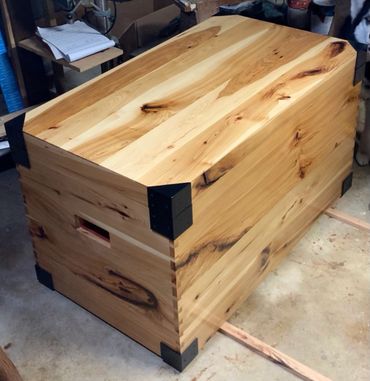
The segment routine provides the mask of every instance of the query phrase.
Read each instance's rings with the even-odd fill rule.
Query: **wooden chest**
[[[359,87],[353,85],[356,53],[347,42],[237,16],[211,18],[205,22],[86,84],[8,123],[7,129],[20,175],[35,254],[37,276],[42,283],[66,296],[162,357],[168,363],[180,370],[186,366],[225,320],[229,318],[255,288],[292,248],[315,218],[350,185],[350,178]]]

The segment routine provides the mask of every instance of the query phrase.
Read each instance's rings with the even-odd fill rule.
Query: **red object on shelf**
[[[308,8],[310,3],[311,3],[311,0],[288,0],[288,7],[296,9],[306,9]]]

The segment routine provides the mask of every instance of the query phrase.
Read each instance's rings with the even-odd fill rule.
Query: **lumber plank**
[[[335,208],[331,207],[324,211],[326,215],[330,217],[352,226],[358,229],[363,230],[367,232],[370,232],[370,223],[369,223],[358,218],[352,216]]]
[[[2,349],[0,347],[0,380],[3,381],[22,381],[22,379],[18,371],[13,363],[8,357]]]
[[[201,24],[191,31],[186,32],[144,53],[138,57],[129,61],[121,66],[117,67],[98,77],[45,104],[27,115],[27,123],[25,127],[26,131],[34,135],[42,137],[43,132],[47,131],[50,126],[59,126],[65,119],[70,121],[62,125],[67,129],[73,121],[75,115],[88,108],[88,114],[91,119],[95,117],[96,111],[93,107],[96,102],[100,99],[108,98],[124,87],[169,63],[199,46],[205,47],[207,41],[220,33],[224,33],[232,27],[241,23],[241,19],[228,19],[221,26],[214,20],[205,26]],[[104,113],[100,116],[104,119],[105,113],[106,107],[108,107],[108,115],[118,108],[118,106],[111,108],[108,103],[105,103],[103,108],[99,108],[99,113]],[[118,105],[125,101],[126,98],[113,97],[118,101]],[[85,118],[83,123],[88,123],[89,118]],[[122,67],[124,67],[125,74],[122,76]],[[140,66],[136,63],[140,59]],[[81,120],[81,118],[75,118]]]
[[[202,47],[198,55],[194,56],[189,48],[181,54],[175,54],[179,51],[177,44],[168,48],[167,56],[171,59],[162,63],[161,67],[157,67],[161,61],[154,63],[150,62],[149,73],[143,73],[147,63],[138,70],[137,65],[133,66],[136,75],[130,80],[131,69],[125,74],[126,84],[120,78],[121,88],[115,92],[114,97],[101,97],[99,101],[92,104],[91,107],[83,108],[75,115],[64,123],[56,125],[58,129],[44,131],[38,135],[43,138],[48,138],[51,143],[58,145],[88,159],[98,163],[130,144],[143,135],[173,116],[183,103],[180,99],[176,101],[176,108],[172,111],[171,103],[164,112],[151,111],[150,102],[140,101],[141,93],[146,93],[151,88],[150,93],[146,96],[155,99],[163,94],[163,85],[165,78],[167,84],[173,83],[174,88],[178,87],[173,80],[173,73],[182,76],[182,71],[188,69],[189,75],[194,72],[193,66],[201,59],[206,59],[220,43],[226,46],[241,40],[239,32],[247,30],[244,24],[237,24],[233,29],[236,33],[224,33],[218,34],[218,29],[212,27],[195,35],[197,43],[194,47]],[[185,104],[191,104],[194,97],[188,91],[182,95],[185,99]],[[193,43],[184,35],[184,41],[177,42],[181,46],[187,43],[190,47]],[[257,24],[248,25],[252,32],[255,28],[262,29]],[[218,35],[217,42],[211,40],[212,43],[206,44],[206,42]],[[123,99],[128,105],[121,107]],[[252,39],[243,43],[245,44],[252,43]],[[148,109],[142,108],[145,103]],[[139,103],[135,99],[140,96]],[[145,76],[145,81],[142,81],[142,76]],[[79,120],[85,120],[82,125]],[[208,70],[207,66],[202,70]]]
[[[257,353],[268,359],[274,363],[282,367],[286,370],[294,374],[303,380],[308,381],[332,381],[330,379],[289,356],[251,335],[239,328],[227,322],[225,322],[219,329],[220,332]]]
[[[49,260],[45,255],[42,265],[53,274],[54,285],[59,292],[71,299],[83,307],[135,340],[141,343],[147,348],[160,355],[160,342],[166,342],[175,350],[180,350],[176,332],[173,330],[167,329],[158,324],[158,320],[155,315],[150,309],[145,316],[142,312],[142,308],[127,303],[110,292],[91,281],[85,279],[69,268],[57,262]]]
[[[103,214],[108,218],[107,222],[121,232],[130,236],[135,242],[139,242],[166,256],[172,256],[169,240],[150,230],[150,226],[147,204],[147,191],[145,187],[105,170],[101,171],[97,166],[78,157],[40,140],[26,134],[25,138],[32,170],[19,166],[19,170],[23,178],[31,178],[56,190],[56,192],[60,192],[66,203],[77,204],[87,213],[99,220]],[[46,162],[44,150],[50,153]],[[99,184],[95,181],[99,177]]]
[[[183,345],[190,343],[194,337],[198,337],[201,347],[221,324],[226,321],[254,289],[281,261],[291,250],[294,245],[317,216],[327,208],[339,195],[342,180],[350,171],[351,164],[346,157],[352,152],[352,148],[349,144],[341,149],[348,152],[345,156],[339,149],[327,164],[318,168],[309,175],[297,186],[290,191],[252,228],[213,265],[208,268],[185,292],[179,295],[179,310],[180,332]]]
[[[260,72],[247,74],[252,68],[246,67],[246,72],[237,65],[239,71],[231,81],[225,81],[221,84],[213,83],[213,90],[208,92],[202,97],[193,101],[191,105],[180,111],[156,128],[151,130],[111,156],[100,163],[100,165],[142,182],[145,175],[149,173],[154,173],[157,167],[161,168],[173,163],[171,154],[185,146],[191,147],[194,140],[200,142],[199,135],[208,128],[218,135],[217,127],[222,126],[226,128],[233,119],[233,115],[240,118],[245,117],[247,121],[254,121],[253,127],[257,128],[259,119],[264,116],[260,109],[256,112],[258,116],[249,115],[250,108],[256,107],[253,96],[261,88],[265,89],[266,93],[274,92],[274,85],[284,80],[284,71],[293,69],[298,64],[297,71],[290,74],[293,78],[308,70],[313,64],[320,65],[322,59],[327,56],[330,45],[327,41],[300,55],[299,62],[292,57],[287,65],[277,66],[265,66]],[[236,50],[228,49],[229,53],[226,57],[222,54],[220,63],[213,55],[195,67],[196,73],[191,72],[192,81],[202,78],[202,83],[198,82],[203,87],[203,81],[209,78],[224,78],[212,70],[220,67],[227,68],[227,73],[231,72],[232,63],[230,56],[235,59],[233,52],[242,60],[243,54],[239,51],[248,46],[248,39],[244,39],[240,42],[231,46]],[[225,154],[225,149],[220,142],[213,150],[206,144],[202,151],[203,160],[198,161],[198,165],[192,165],[183,175],[192,181],[203,173],[216,161]],[[196,95],[194,81],[190,86],[187,78],[188,72],[184,72],[180,78],[176,79],[177,86],[183,83],[188,87],[181,89],[181,94],[190,93]],[[274,117],[274,112],[279,113],[285,108],[284,103],[273,97],[272,107],[266,107],[270,117]],[[248,132],[248,125],[244,125],[244,129],[235,131],[237,136],[223,142],[233,141],[237,145],[239,139],[243,139]],[[322,77],[330,76],[331,69],[321,75],[309,76],[303,81],[321,82]],[[170,96],[158,104],[165,108],[169,101],[177,104],[177,97]],[[167,86],[166,93],[173,92],[170,83],[162,82],[161,86]],[[141,145],[147,148],[145,155],[137,155]],[[263,96],[263,105],[269,105],[269,96]],[[314,62],[309,60],[300,68],[299,63],[315,56]],[[173,176],[174,168],[166,173]],[[296,99],[293,89],[292,101]],[[228,149],[236,147],[229,144]],[[269,75],[265,72],[264,68],[268,69]],[[259,43],[265,39],[261,36]],[[162,182],[169,183],[168,178]],[[155,93],[154,99],[159,99]],[[207,113],[201,112],[207,108]],[[182,176],[176,172],[176,177]],[[258,44],[253,38],[254,45]],[[240,112],[246,110],[245,115]],[[251,51],[247,50],[250,57]],[[308,84],[306,90],[311,87]]]
[[[211,125],[209,129],[205,129],[204,124],[210,122],[202,120],[198,135],[183,146],[176,145],[175,149],[163,160],[153,168],[156,162],[151,162],[149,171],[141,177],[140,181],[150,184],[159,184],[171,181],[175,167],[178,172],[176,176],[181,181],[191,178],[193,179],[193,192],[194,196],[209,183],[213,182],[230,170],[246,156],[251,148],[249,141],[261,128],[272,127],[271,122],[289,112],[292,108],[297,108],[302,96],[308,96],[301,91],[303,82],[291,79],[305,72],[308,67],[315,65],[319,66],[326,62],[331,48],[325,42],[322,46],[323,50],[317,48],[305,54],[312,57],[303,64],[297,64],[287,76],[278,72],[271,77],[272,83],[267,80],[269,84],[260,92],[256,91],[256,85],[255,81],[262,77],[262,82],[267,78],[263,68],[257,73],[250,73],[251,68],[247,68],[241,74],[246,87],[251,90],[240,99],[233,99],[228,105],[234,110],[228,114],[224,108],[221,109],[227,115]],[[329,86],[334,88],[333,83],[338,84],[333,73],[327,73],[321,77],[320,75],[305,78],[306,91],[313,95],[319,92],[315,86],[322,85],[324,81]],[[356,104],[356,90],[352,93],[349,89],[350,81],[346,80],[345,92],[349,103]],[[341,71],[341,76],[345,77],[352,69],[353,62]],[[207,108],[209,114],[217,113],[221,105],[211,106]],[[229,72],[234,63],[232,58],[225,67]],[[235,87],[240,85],[241,80],[239,76],[235,81]],[[274,56],[272,47],[268,52]],[[235,146],[230,147],[230,141],[234,142]],[[270,61],[271,57],[266,55],[265,59]],[[308,106],[312,100],[307,97]],[[206,160],[198,160],[206,156]],[[332,61],[334,67],[338,64]],[[238,108],[238,101],[242,103]],[[215,72],[213,77],[218,76]],[[193,88],[192,93],[196,92]],[[203,179],[202,183],[199,179]]]
[[[339,147],[344,142],[353,147],[352,138],[348,136],[348,129],[354,122],[356,102],[348,102],[353,96],[353,90],[350,79],[340,85],[341,95],[330,104],[321,102],[338,86],[334,78],[322,93],[316,91],[315,96],[318,101],[314,107],[307,98],[293,106],[283,117],[271,121],[270,128],[264,128],[261,132],[257,132],[249,139],[243,155],[248,152],[246,158],[240,161],[235,169],[227,173],[196,196],[194,200],[195,209],[193,226],[176,240],[176,264],[178,271],[178,285],[180,294],[200,275],[227,252],[228,248],[248,230],[285,194],[316,168],[322,165],[322,161],[330,154],[335,146]],[[274,148],[267,150],[263,143],[269,140]],[[303,113],[309,106],[313,113],[308,117]],[[226,197],[235,201],[230,205],[223,202]],[[331,123],[332,115],[336,115],[336,122]],[[350,149],[347,154],[347,161],[351,160]],[[325,116],[321,111],[323,107],[328,112]],[[223,215],[223,220],[218,219],[217,215]],[[227,170],[232,165],[226,165]],[[248,184],[247,188],[242,184]]]
[[[118,324],[118,328],[140,341],[159,354],[159,342],[164,341],[170,343],[174,348],[178,346],[176,339],[176,320],[175,300],[173,292],[173,270],[169,259],[164,256],[153,255],[152,251],[146,251],[143,246],[139,247],[126,240],[109,227],[110,239],[109,246],[98,240],[92,240],[79,231],[74,208],[70,203],[63,201],[54,189],[47,188],[29,179],[22,179],[22,188],[29,217],[29,228],[33,241],[37,263],[52,274],[55,286],[60,292],[70,297],[83,306],[96,296],[106,292],[103,302],[93,303],[88,309],[112,324],[116,324],[125,315],[125,321]],[[104,229],[105,225],[92,219],[79,210],[79,216],[98,223]],[[108,306],[114,306],[108,315]],[[150,335],[151,331],[156,331],[156,335]]]
[[[163,167],[167,170],[167,178],[161,177],[161,183],[166,184],[171,179],[181,180],[183,171],[173,168],[169,170],[165,167],[173,162],[172,154],[185,145],[190,147],[204,130],[215,133],[219,123],[232,119],[231,111],[240,107],[249,110],[247,105],[256,104],[251,94],[271,91],[271,83],[290,75],[292,79],[287,85],[290,89],[294,84],[297,93],[304,82],[306,91],[326,78],[337,74],[339,63],[344,61],[350,66],[354,58],[352,50],[346,46],[340,54],[332,53],[338,41],[298,32],[292,37],[292,44],[282,44],[292,33],[283,29],[274,42],[278,48],[274,53],[269,46],[261,50],[261,44],[265,44],[264,35],[280,27],[252,20],[226,17],[223,23],[233,25],[228,29],[213,26],[213,19],[206,30],[202,24],[197,27],[146,55],[139,57],[142,65],[131,62],[123,65],[112,73],[104,84],[99,79],[75,93],[79,98],[78,103],[75,96],[59,99],[58,112],[54,112],[53,104],[38,116],[31,112],[24,127],[26,131],[125,176],[149,185],[159,185],[145,180],[145,176]],[[225,155],[225,149],[219,141],[214,150],[207,154],[191,172],[186,171],[187,181],[194,181],[211,167],[220,156]],[[276,98],[264,97],[265,111],[272,109],[271,114],[282,112],[299,98],[293,95],[284,102]],[[240,65],[248,56],[253,62],[261,60],[268,63],[258,68]],[[316,74],[299,76],[316,67],[322,67]],[[246,125],[243,121],[238,124],[248,131],[248,121],[257,120],[245,117]],[[138,155],[141,145],[146,147],[145,155]],[[155,53],[157,59],[154,65],[151,57]],[[295,73],[289,72],[296,67],[300,69]],[[126,71],[124,76],[120,75],[120,69]],[[307,46],[303,54],[302,46]],[[207,113],[199,112],[207,108]],[[162,50],[164,59],[159,55]],[[286,46],[290,46],[288,54]],[[234,135],[240,134],[238,129]],[[281,54],[274,54],[281,50]]]

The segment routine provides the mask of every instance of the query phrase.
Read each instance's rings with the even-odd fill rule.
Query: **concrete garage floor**
[[[32,248],[26,228],[23,207],[16,172],[11,170],[0,174],[0,344],[16,365],[25,381],[47,380],[60,381],[124,381],[144,380],[179,381],[264,380],[289,381],[297,378],[219,333],[212,338],[196,360],[180,375],[153,354],[62,296],[43,287],[35,280]],[[369,265],[370,235],[323,215],[318,219],[292,253],[277,270],[273,272],[231,319],[232,323],[336,381],[368,381],[370,377],[370,347],[369,343],[370,301],[369,295],[370,277]],[[370,222],[370,167],[361,169],[356,168],[353,188],[337,203],[335,207]]]

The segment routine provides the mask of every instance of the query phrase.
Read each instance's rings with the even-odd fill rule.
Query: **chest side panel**
[[[137,186],[84,161],[55,149],[48,144],[26,135],[26,142],[30,163],[30,169],[19,166],[22,186],[37,264],[51,274],[55,289],[87,309],[155,352],[160,354],[160,343],[164,342],[175,349],[179,349],[177,312],[174,285],[174,273],[170,253],[170,241],[150,230],[149,223],[146,188]]]
[[[180,315],[180,330],[186,338],[206,324],[208,318],[220,322],[228,317],[230,312],[254,287],[253,276],[261,280],[270,267],[258,268],[264,256],[273,264],[275,258],[281,258],[284,254],[272,254],[271,241],[285,242],[274,251],[288,253],[282,247],[291,243],[308,225],[340,192],[341,183],[350,171],[354,141],[354,129],[357,111],[358,87],[352,87],[353,63],[349,63],[338,74],[328,78],[310,96],[304,97],[284,113],[273,119],[247,140],[239,154],[243,159],[234,166],[236,156],[230,156],[230,167],[226,163],[211,182],[194,196],[194,224],[175,241],[176,273]],[[224,287],[234,295],[231,299],[218,295]],[[210,308],[211,300],[215,310],[228,303],[221,315]],[[245,291],[235,282],[234,278],[244,283]],[[262,247],[257,249],[253,246],[257,240]],[[289,235],[295,225],[298,233]],[[269,219],[275,221],[271,231]],[[194,318],[200,314],[199,319]]]

